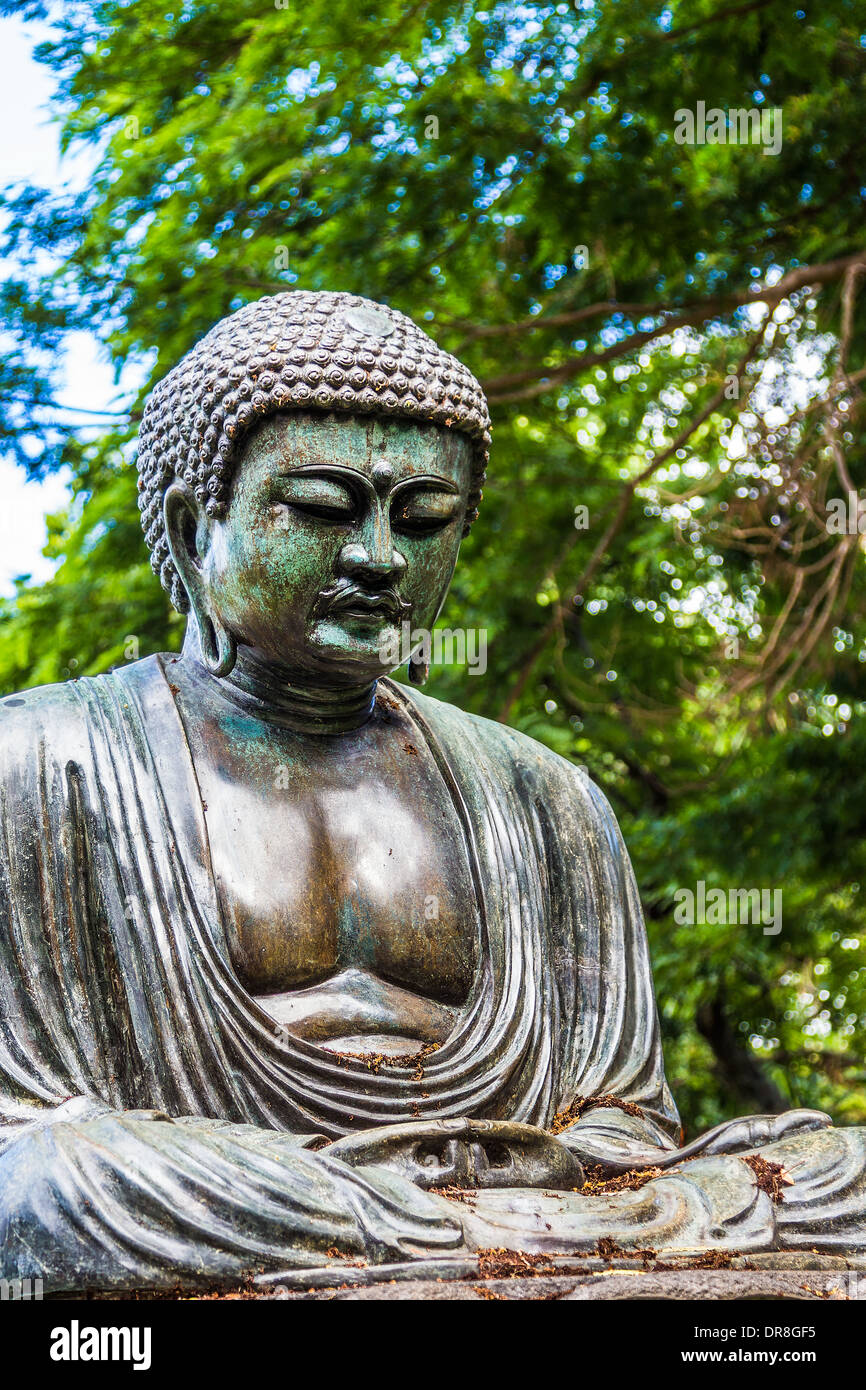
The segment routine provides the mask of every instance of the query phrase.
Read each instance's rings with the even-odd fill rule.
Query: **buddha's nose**
[[[348,577],[365,582],[374,581],[392,583],[402,575],[406,568],[406,561],[403,555],[392,546],[369,546],[359,541],[345,545],[340,551],[337,564],[339,571]]]

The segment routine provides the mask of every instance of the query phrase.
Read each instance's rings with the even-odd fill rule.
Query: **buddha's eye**
[[[455,494],[427,489],[422,489],[411,492],[401,493],[394,501],[391,511],[391,524],[394,529],[412,535],[428,535],[439,531],[455,520],[460,510],[460,499]]]
[[[281,478],[274,494],[274,501],[286,505],[303,514],[329,521],[342,522],[352,521],[358,513],[355,500],[347,488],[333,479],[306,475],[289,475]]]

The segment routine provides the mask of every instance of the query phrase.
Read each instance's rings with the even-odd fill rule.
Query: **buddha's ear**
[[[203,564],[207,551],[209,528],[194,494],[185,482],[177,480],[166,491],[163,508],[166,537],[171,557],[188,599],[191,614],[197,626],[202,657],[209,671],[216,676],[228,675],[235,663],[237,652],[235,640],[222,622],[215,608],[204,577]]]

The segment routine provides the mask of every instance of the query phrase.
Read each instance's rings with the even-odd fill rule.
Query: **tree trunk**
[[[713,1050],[723,1086],[737,1098],[748,1110],[760,1113],[780,1113],[790,1108],[790,1103],[769,1076],[763,1066],[742,1044],[738,1034],[732,1027],[725,1013],[722,997],[717,997],[700,1007],[696,1021],[698,1030]]]

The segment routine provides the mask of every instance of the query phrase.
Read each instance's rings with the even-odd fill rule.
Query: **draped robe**
[[[231,966],[210,862],[205,817],[190,753],[160,657],[103,676],[25,692],[0,709],[0,1276],[43,1277],[48,1288],[164,1286],[254,1277],[272,1279],[338,1259],[384,1263],[465,1255],[503,1221],[520,1226],[518,1247],[550,1225],[539,1198],[532,1210],[491,1200],[489,1223],[381,1168],[353,1168],[328,1154],[328,1140],[397,1121],[465,1116],[517,1120],[544,1128],[576,1098],[613,1096],[640,1111],[592,1110],[574,1130],[587,1143],[672,1149],[679,1122],[665,1082],[648,952],[633,874],[615,821],[600,791],[575,767],[519,733],[385,682],[416,724],[447,784],[472,862],[481,965],[452,1035],[417,1070],[389,1066],[378,1071],[286,1034],[240,984]],[[687,1183],[672,1176],[639,1193],[625,1193],[628,1219],[664,1225],[674,1208],[696,1242],[720,1219],[711,1197],[688,1198]],[[577,1246],[620,1224],[615,1201],[578,1220],[563,1197],[558,1239]],[[767,1207],[739,1164],[740,1236],[767,1243]]]

